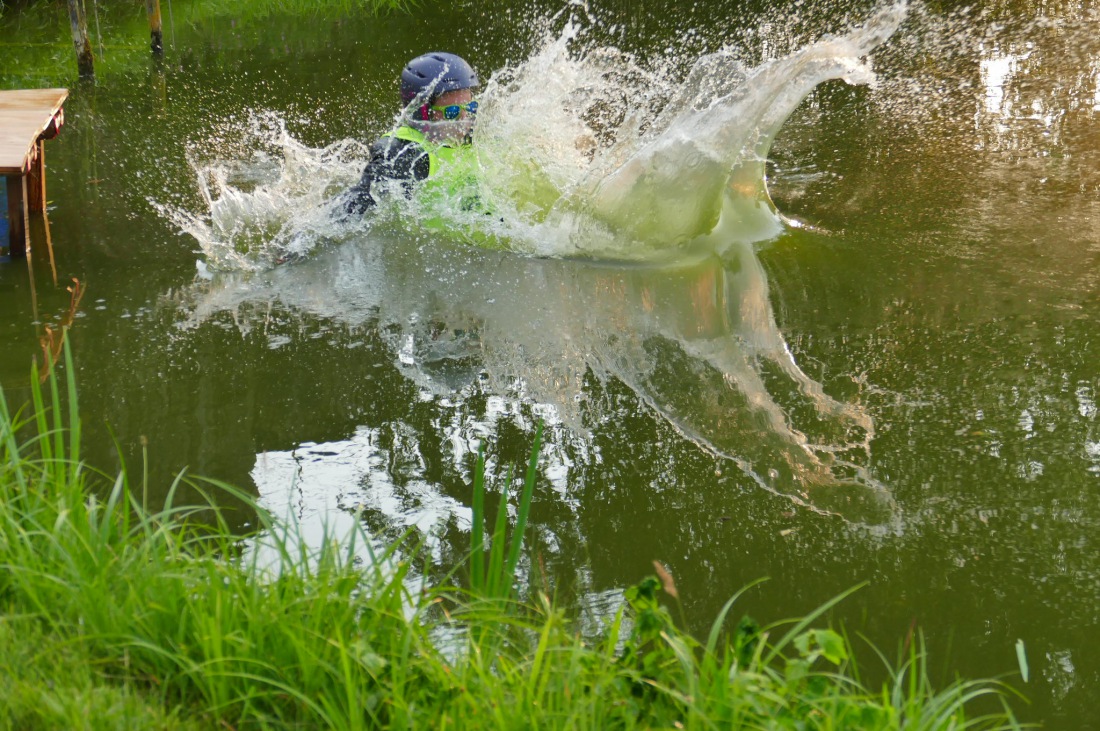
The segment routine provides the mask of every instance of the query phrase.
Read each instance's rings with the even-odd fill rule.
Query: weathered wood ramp
[[[30,212],[44,211],[46,199],[44,153],[44,140],[54,138],[63,124],[63,104],[69,93],[66,89],[37,89],[33,90],[0,90],[0,175],[4,178],[7,190],[9,234],[8,248],[12,257],[25,255],[29,242],[28,218]]]

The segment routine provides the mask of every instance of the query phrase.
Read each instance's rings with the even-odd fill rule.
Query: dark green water
[[[795,453],[737,387],[755,377],[780,413],[813,443],[837,436],[778,364],[754,351],[736,306],[752,261],[717,257],[665,270],[457,248],[394,228],[319,250],[301,265],[194,285],[198,245],[152,208],[149,199],[205,212],[188,158],[248,159],[250,114],[274,111],[299,141],[317,147],[345,138],[370,139],[388,127],[399,65],[423,49],[445,47],[468,56],[486,74],[527,57],[537,44],[531,20],[544,12],[487,5],[350,21],[271,19],[261,24],[195,23],[179,7],[164,67],[158,71],[137,56],[89,85],[54,76],[35,83],[72,87],[63,134],[47,146],[51,231],[60,286],[53,285],[41,225],[34,228],[33,276],[21,263],[0,265],[0,382],[15,401],[23,397],[40,327],[66,312],[65,283],[76,276],[88,289],[72,332],[90,462],[109,468],[118,463],[108,425],[133,467],[147,437],[154,483],[163,491],[181,467],[253,489],[274,509],[290,504],[303,522],[350,520],[357,507],[370,529],[394,535],[410,525],[432,534],[441,563],[464,550],[469,467],[477,439],[488,438],[494,469],[524,460],[538,414],[550,416],[532,542],[563,593],[597,613],[661,559],[675,574],[689,621],[702,632],[729,595],[758,576],[772,579],[745,599],[744,610],[764,620],[805,613],[855,583],[868,583],[833,615],[890,653],[914,621],[926,631],[935,666],[967,676],[1004,675],[1032,700],[1020,715],[1053,728],[1093,728],[1100,699],[1100,435],[1096,402],[1100,379],[1100,126],[1100,59],[1095,10],[1086,3],[1011,2],[955,16],[946,7],[919,7],[874,59],[881,83],[873,89],[828,82],[802,103],[775,140],[768,181],[780,211],[806,224],[756,246],[777,330],[747,330],[782,337],[803,373],[837,401],[858,406],[875,424],[868,449],[852,456],[877,492],[873,511],[846,504],[867,494],[754,480]],[[816,2],[783,12],[728,4],[668,3],[598,9],[608,40],[645,58],[710,50],[735,37],[752,56],[766,46],[784,53],[866,14],[867,8]],[[1019,679],[1014,645],[1024,640],[1031,682]],[[723,374],[704,353],[721,345],[734,374]],[[13,41],[11,14],[0,21],[0,40]]]

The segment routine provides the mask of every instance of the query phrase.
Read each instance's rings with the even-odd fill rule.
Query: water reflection
[[[439,552],[464,541],[462,477],[477,440],[510,445],[514,464],[537,410],[564,414],[550,445],[561,457],[545,456],[536,536],[605,589],[638,579],[652,558],[668,559],[696,602],[687,612],[703,634],[728,595],[744,581],[771,574],[774,598],[758,616],[787,616],[870,577],[874,597],[848,617],[872,619],[880,646],[889,647],[917,619],[940,642],[933,655],[967,676],[996,675],[1014,667],[1013,642],[1027,639],[1036,717],[1064,727],[1087,725],[1099,700],[1096,628],[1100,437],[1095,416],[1100,213],[1098,207],[1096,26],[1069,17],[1032,26],[1016,2],[1006,29],[978,21],[947,26],[944,45],[913,45],[908,22],[893,47],[875,54],[875,70],[906,85],[906,93],[828,85],[803,108],[816,116],[797,155],[782,134],[777,145],[792,165],[814,173],[798,206],[779,205],[838,234],[790,234],[762,254],[773,302],[798,365],[834,397],[859,400],[875,415],[874,461],[866,457],[859,428],[825,417],[781,366],[745,344],[771,327],[738,327],[739,257],[702,260],[660,273],[597,265],[505,262],[498,277],[493,261],[397,230],[334,248],[301,271],[215,280],[193,298],[198,328],[171,339],[139,309],[155,291],[186,281],[194,245],[141,218],[143,197],[194,186],[182,156],[149,184],[154,164],[137,140],[206,140],[206,119],[260,107],[313,109],[332,104],[367,67],[380,70],[308,134],[312,146],[384,125],[389,80],[384,62],[426,39],[402,37],[380,46],[348,42],[310,63],[276,64],[250,50],[204,57],[205,77],[172,76],[173,112],[161,125],[140,127],[144,95],[101,92],[97,141],[128,172],[145,172],[141,188],[87,186],[93,149],[70,150],[72,189],[59,196],[70,270],[79,239],[113,254],[88,260],[108,309],[91,308],[79,328],[89,420],[105,418],[130,437],[155,424],[156,462],[247,483],[250,469],[272,508],[294,501],[305,520],[334,505],[331,519],[382,530],[413,524],[436,536]],[[886,481],[905,511],[905,535],[871,543],[831,520],[774,499],[718,452],[734,454],[765,482],[775,461],[803,459],[793,431],[812,445],[855,444],[846,458]],[[772,407],[753,409],[739,386],[727,386],[703,351],[729,348],[735,377],[758,381]],[[980,60],[1031,53],[999,79],[994,110]],[[778,491],[821,506],[828,492],[781,478]],[[395,259],[402,252],[436,269],[411,274]],[[736,429],[726,432],[721,410],[701,400],[725,398]],[[651,349],[600,341],[638,332]],[[501,15],[489,36],[509,39],[514,17]],[[680,439],[668,425],[688,423],[697,444]],[[538,307],[542,333],[527,333],[525,319]],[[278,95],[238,82],[261,77]],[[844,377],[866,371],[866,392]],[[424,502],[443,509],[416,523]],[[571,340],[559,336],[556,316],[566,320]],[[475,303],[474,280],[484,280],[482,303]],[[800,4],[808,27],[821,17]],[[515,286],[532,301],[499,294]],[[335,129],[335,116],[356,120]]]
[[[757,485],[813,509],[839,512],[854,520],[887,521],[893,510],[889,494],[866,470],[874,424],[858,404],[833,400],[794,360],[776,324],[763,271],[751,247],[738,247],[679,268],[623,267],[564,260],[547,260],[409,239],[407,232],[375,230],[368,240],[345,243],[304,264],[253,274],[230,274],[197,283],[189,295],[185,327],[198,327],[221,311],[231,311],[242,330],[261,327],[273,304],[352,328],[368,328],[382,334],[400,371],[418,387],[423,399],[447,401],[456,413],[475,396],[507,397],[529,404],[582,439],[592,425],[611,416],[590,399],[590,379],[625,382],[647,405],[702,448],[732,462]],[[483,410],[476,419],[444,428],[456,466],[500,416]],[[566,466],[557,464],[559,482],[568,483]],[[339,460],[350,458],[342,447]]]
[[[984,49],[980,63],[980,71],[982,84],[985,90],[984,99],[984,109],[986,114],[997,117],[1011,116],[1013,112],[1011,100],[1006,102],[1005,93],[1005,85],[1010,82],[1017,71],[1021,61],[1027,59],[1030,54],[999,54],[997,47]]]
[[[298,527],[302,538],[313,548],[327,539],[337,540],[346,546],[363,526],[363,521],[376,532],[395,539],[412,527],[428,539],[423,543],[435,559],[441,558],[439,537],[452,521],[460,530],[469,531],[471,519],[470,509],[451,497],[440,494],[437,487],[424,479],[422,470],[417,470],[418,456],[415,434],[408,427],[397,424],[394,431],[411,439],[409,444],[384,444],[381,429],[360,428],[347,440],[317,444],[303,443],[290,451],[260,453],[251,474],[257,488],[259,502],[276,516]],[[378,552],[379,544],[360,541],[356,556],[365,561]],[[394,470],[394,463],[400,455],[410,457],[410,462]]]

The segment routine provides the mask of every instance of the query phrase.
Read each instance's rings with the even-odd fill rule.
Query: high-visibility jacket
[[[428,155],[429,165],[428,177],[418,188],[416,196],[429,204],[436,202],[442,205],[459,205],[462,210],[476,210],[481,204],[477,181],[478,165],[476,150],[469,144],[453,146],[431,142],[423,132],[407,125],[403,125],[383,136],[417,144]]]
[[[506,243],[480,225],[447,225],[447,211],[475,211],[489,215],[489,211],[481,197],[478,180],[479,171],[476,147],[468,144],[453,146],[432,142],[422,131],[404,124],[385,135],[373,147],[371,156],[360,181],[345,194],[344,207],[348,214],[361,214],[378,203],[371,189],[381,181],[398,181],[404,183],[406,195],[415,196],[419,208],[425,214],[420,222],[428,228],[446,230],[449,237],[458,237],[476,245],[489,248],[507,248]]]

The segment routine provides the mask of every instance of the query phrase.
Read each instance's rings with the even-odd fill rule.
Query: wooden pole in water
[[[159,0],[146,0],[146,8],[149,21],[151,40],[151,50],[154,55],[159,56],[163,55],[163,39],[161,13]]]
[[[27,173],[28,209],[32,212],[41,212],[45,210],[46,202],[45,162],[44,157],[45,148],[43,139],[39,139],[36,144],[36,153]]]
[[[86,14],[84,9],[83,0],[67,0],[72,37],[77,56],[79,76],[86,77],[94,76],[94,58],[87,30]]]
[[[25,256],[29,247],[29,231],[27,227],[27,220],[29,216],[27,205],[26,177],[22,175],[6,176],[8,210],[7,210],[9,229],[9,254],[13,257],[20,257]]]
[[[52,239],[49,219],[47,210],[43,210],[42,213],[44,226],[45,236],[51,269],[53,282],[56,287],[58,282],[55,258],[52,246]]]

